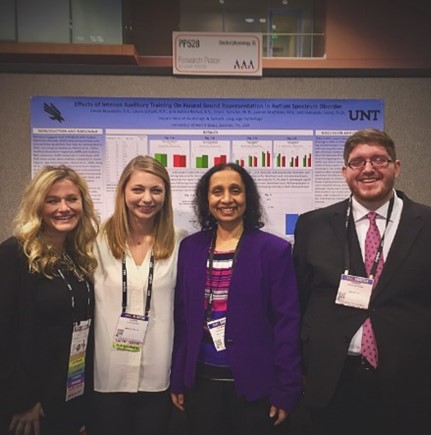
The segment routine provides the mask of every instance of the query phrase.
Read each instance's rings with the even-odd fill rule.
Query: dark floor
[[[274,433],[274,435],[292,435],[305,434],[309,433],[306,427],[305,420],[303,416],[297,413],[287,421],[279,427],[277,429]],[[187,424],[185,414],[178,410],[179,409],[174,408],[172,415],[171,420],[169,431],[167,435],[189,435],[187,428]]]

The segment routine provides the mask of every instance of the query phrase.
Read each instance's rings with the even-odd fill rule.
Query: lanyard
[[[370,278],[373,278],[377,270],[378,264],[383,251],[384,240],[387,228],[393,209],[395,198],[393,195],[389,203],[385,226],[378,250],[377,250],[370,273]],[[347,208],[345,225],[347,234],[349,234],[349,231],[352,219],[351,220],[352,208],[352,194],[349,199]],[[348,273],[350,262],[350,254],[348,240],[347,236],[345,246],[345,264],[344,266],[345,274],[349,274]]]
[[[71,298],[71,303],[73,314],[73,319],[74,323],[79,321],[76,314],[75,307],[75,298],[73,294],[73,289],[70,283],[66,278],[64,274],[61,270],[62,269],[57,269],[58,273],[65,283],[70,292]],[[87,280],[85,280],[86,285],[87,289],[87,319],[90,319],[90,306],[91,302],[90,295],[90,288],[89,284]]]
[[[213,271],[214,255],[217,236],[217,228],[215,228],[213,235],[208,258],[209,266],[209,292],[208,303],[206,311],[206,317],[207,321],[211,320],[211,316],[213,305],[214,296],[213,285]],[[241,234],[240,238],[235,249],[234,255],[232,263],[231,274],[231,279],[233,274],[233,273],[239,251],[240,245],[244,234],[244,230]]]
[[[152,250],[151,253],[149,266],[149,270],[147,292],[146,298],[145,313],[145,317],[148,317],[149,313],[152,294],[152,290],[154,271],[154,255]],[[125,313],[127,308],[127,276],[126,261],[126,257],[123,253],[122,262],[122,312]]]

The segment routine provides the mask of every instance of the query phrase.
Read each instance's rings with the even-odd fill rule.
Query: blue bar
[[[285,217],[285,234],[288,235],[293,235],[294,233],[295,228],[297,220],[299,216],[299,214],[286,214]]]

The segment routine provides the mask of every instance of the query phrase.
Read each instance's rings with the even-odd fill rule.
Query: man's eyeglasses
[[[369,162],[370,162],[373,167],[377,169],[382,168],[386,168],[389,164],[393,162],[392,160],[385,157],[379,156],[374,156],[369,159],[354,159],[347,163],[347,164],[350,168],[354,170],[363,169],[368,161]]]

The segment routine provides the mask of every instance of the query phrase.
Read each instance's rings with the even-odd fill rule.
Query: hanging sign
[[[185,75],[256,76],[262,76],[262,33],[210,33],[188,32],[173,32],[173,73]]]

